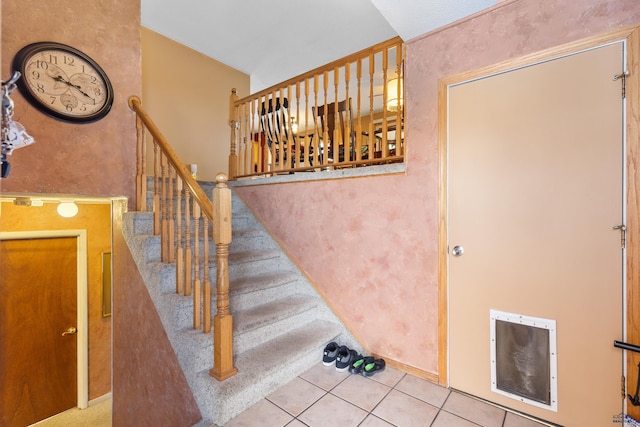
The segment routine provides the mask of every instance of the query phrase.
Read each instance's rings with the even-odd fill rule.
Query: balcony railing
[[[404,145],[403,74],[404,46],[400,38],[394,38],[239,100],[234,88],[230,102],[231,139],[229,165],[229,178],[234,179],[313,170],[317,171],[400,162],[404,161]]]

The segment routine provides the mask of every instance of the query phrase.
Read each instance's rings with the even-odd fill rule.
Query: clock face
[[[29,45],[19,51],[14,60],[14,68],[22,73],[22,79],[18,80],[18,85],[25,96],[34,106],[57,118],[74,122],[92,122],[105,116],[109,111],[113,102],[113,90],[110,82],[104,71],[100,68],[96,62],[83,53],[72,47],[53,42],[42,42]]]

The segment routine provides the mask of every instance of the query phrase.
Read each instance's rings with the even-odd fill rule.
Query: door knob
[[[461,256],[464,254],[464,250],[462,246],[455,246],[452,251],[452,254],[457,257]]]
[[[66,331],[62,332],[61,336],[70,335],[76,334],[77,330],[75,327],[69,327]]]

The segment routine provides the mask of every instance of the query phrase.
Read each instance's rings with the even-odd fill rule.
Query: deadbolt
[[[76,334],[77,330],[75,327],[69,327],[66,331],[62,332],[61,336],[70,335]]]
[[[452,254],[457,257],[461,256],[464,254],[464,250],[462,246],[455,246],[452,251]]]

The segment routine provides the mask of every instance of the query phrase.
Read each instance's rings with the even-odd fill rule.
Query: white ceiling
[[[398,35],[405,41],[494,5],[497,0],[142,0],[142,25],[148,28],[249,75],[251,79],[251,93],[255,92]]]

